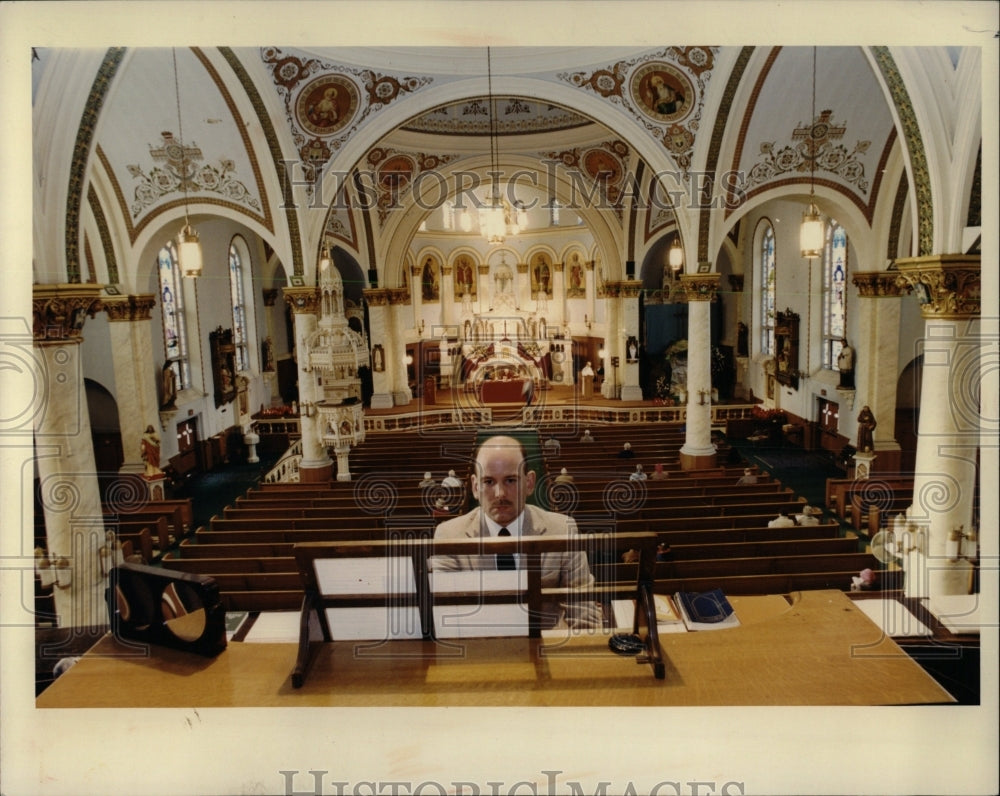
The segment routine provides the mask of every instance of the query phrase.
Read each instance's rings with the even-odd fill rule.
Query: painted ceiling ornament
[[[634,72],[630,80],[630,95],[635,106],[642,112],[654,120],[662,122],[677,122],[689,116],[695,104],[695,89],[687,75],[675,66],[661,61],[653,61],[645,64]]]
[[[359,105],[359,92],[354,82],[343,76],[334,74],[319,77],[306,84],[298,94],[295,103],[296,120],[303,129],[320,138],[327,138],[336,134],[351,122],[357,114]]]
[[[200,163],[204,154],[196,144],[182,145],[169,130],[161,133],[162,146],[149,146],[150,156],[163,166],[153,166],[147,173],[140,164],[129,164],[127,168],[131,177],[137,180],[131,208],[133,218],[138,218],[141,213],[166,195],[177,192],[208,192],[222,195],[225,199],[258,211],[260,207],[258,200],[250,194],[243,182],[237,179],[235,162],[228,158],[219,159],[218,164]]]
[[[870,186],[861,157],[868,152],[872,142],[865,140],[857,141],[852,151],[837,142],[846,135],[847,125],[834,123],[832,110],[823,110],[811,123],[797,127],[793,130],[791,138],[797,144],[778,147],[775,141],[761,142],[760,152],[763,157],[751,169],[747,178],[747,188],[757,186],[786,173],[807,173],[824,171],[835,175],[867,194]]]

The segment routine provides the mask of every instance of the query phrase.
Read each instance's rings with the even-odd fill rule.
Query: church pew
[[[164,557],[162,563],[166,568],[199,574],[269,572],[285,572],[296,571],[294,556],[274,556],[261,558],[247,557],[225,557],[203,558],[191,556],[180,556],[172,551]]]
[[[126,549],[134,552],[140,556],[144,564],[151,564],[157,555],[150,530],[147,526],[143,525],[139,530],[116,531],[116,538],[122,544],[123,556],[127,559],[129,555]]]
[[[859,573],[856,569],[843,571],[782,573],[764,575],[745,575],[656,579],[653,587],[654,593],[673,595],[679,591],[705,591],[720,588],[728,595],[788,594],[799,591],[810,590],[837,589],[845,592],[850,589],[851,579]],[[894,573],[880,573],[880,588],[885,589],[899,588],[899,585],[886,585],[894,583],[898,584],[898,579]]]
[[[882,500],[876,502],[860,505],[856,502],[851,508],[851,523],[854,528],[865,532],[869,535],[874,535],[891,516],[905,512],[913,504],[912,493],[895,497],[888,501]]]
[[[850,511],[857,493],[884,498],[887,493],[895,493],[899,492],[908,495],[912,495],[913,487],[913,476],[900,476],[884,477],[874,476],[869,479],[827,479],[826,486],[826,502],[827,508],[845,521],[850,518]]]
[[[717,579],[752,576],[793,575],[800,573],[849,572],[856,576],[864,568],[878,568],[877,560],[870,554],[856,552],[840,554],[793,555],[787,556],[708,559],[694,559],[675,561],[657,561],[655,565],[655,580]],[[635,564],[619,563],[593,565],[595,578],[599,583],[607,579],[620,580],[634,577]],[[849,577],[840,588],[849,589],[851,582]]]
[[[163,515],[152,519],[121,520],[119,514],[112,518],[106,516],[104,520],[105,528],[109,530],[113,530],[120,541],[129,540],[141,551],[146,560],[151,561],[157,555],[161,555],[170,547],[171,543],[168,521]],[[146,549],[142,534],[144,529],[150,538],[150,550]]]
[[[168,534],[175,540],[181,539],[189,530],[192,516],[190,501],[158,501],[142,504],[142,507],[134,510],[123,510],[119,508],[106,505],[101,508],[106,519],[114,519],[124,522],[146,521],[155,522],[161,517],[165,519],[168,525]]]
[[[434,524],[423,527],[407,526],[401,529],[387,528],[383,525],[375,525],[368,527],[347,527],[335,526],[319,529],[291,528],[286,525],[282,528],[266,528],[227,530],[198,528],[193,540],[198,544],[239,544],[261,542],[318,541],[343,539],[376,540],[397,537],[401,535],[429,535],[433,534]]]

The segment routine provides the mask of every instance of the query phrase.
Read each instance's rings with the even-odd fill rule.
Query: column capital
[[[366,303],[370,306],[387,306],[389,303],[389,290],[386,288],[368,288],[363,290],[363,295]]]
[[[411,276],[416,277],[422,277],[423,271],[423,267],[419,264],[410,264],[410,270]]]
[[[283,287],[284,300],[294,313],[299,314],[318,314],[320,307],[319,289],[315,287]]]
[[[454,265],[451,263],[445,263],[441,265],[441,273],[443,277],[452,276],[454,272]]]
[[[565,268],[565,263],[561,262],[556,262],[552,264],[552,269],[554,273],[560,273],[564,272]]]
[[[410,303],[410,292],[408,288],[390,288],[386,289],[388,300],[388,304],[393,305],[405,305]]]
[[[152,317],[151,310],[156,304],[155,296],[151,293],[125,296],[105,296],[102,300],[102,307],[111,322],[122,322],[148,320]]]
[[[608,297],[633,298],[638,297],[643,287],[643,282],[635,280],[628,280],[624,281],[611,281],[605,282],[605,295]]]
[[[102,309],[101,286],[93,284],[64,283],[56,284],[34,285],[32,298],[33,334],[35,344],[50,343],[80,342],[82,329],[87,316],[93,317]]]
[[[899,282],[899,273],[891,271],[876,271],[872,272],[856,272],[851,281],[858,289],[859,296],[869,298],[885,298],[890,297],[895,298],[903,295],[904,289]]]
[[[897,284],[918,296],[924,319],[957,319],[979,317],[981,309],[981,298],[980,255],[932,255],[896,260],[897,274]]]
[[[516,265],[516,270],[518,274],[527,274],[529,269],[528,262],[518,262]]]
[[[688,301],[713,301],[717,296],[720,280],[720,273],[702,273],[700,274],[680,274],[680,282]]]
[[[490,272],[490,267],[488,263],[481,263],[477,265],[478,273],[483,276],[488,276]]]

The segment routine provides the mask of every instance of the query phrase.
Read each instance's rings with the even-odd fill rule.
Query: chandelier
[[[521,229],[527,226],[527,212],[521,202],[515,202],[513,206],[501,195],[500,184],[500,172],[498,167],[499,149],[495,103],[492,87],[491,49],[487,47],[489,117],[490,127],[490,148],[492,193],[479,212],[479,223],[480,231],[490,245],[500,245],[508,237],[517,235]]]
[[[816,126],[816,46],[813,50],[812,79],[812,101],[809,131],[807,139],[809,151],[810,169],[810,202],[808,211],[803,214],[800,230],[800,247],[801,253],[804,258],[812,259],[820,257],[822,253],[824,238],[823,222],[815,202],[814,195],[816,148],[814,135]]]
[[[174,75],[176,107],[178,122],[178,140],[181,156],[181,183],[184,195],[185,223],[177,238],[178,258],[181,269],[185,276],[193,278],[201,277],[203,268],[203,259],[199,236],[189,222],[188,192],[187,150],[184,140],[182,123],[176,50],[172,48],[173,71]]]

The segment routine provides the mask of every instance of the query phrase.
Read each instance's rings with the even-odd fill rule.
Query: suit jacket
[[[585,552],[550,552],[542,554],[541,567],[542,587],[590,587],[594,581]],[[577,534],[577,527],[573,518],[526,504],[521,536],[564,536]],[[435,539],[453,539],[476,538],[490,535],[480,509],[479,507],[463,515],[443,522],[435,530]],[[443,555],[431,557],[430,567],[435,571],[478,570],[493,570],[496,565],[494,555]],[[564,604],[567,623],[575,627],[600,627],[600,612],[592,599]]]

